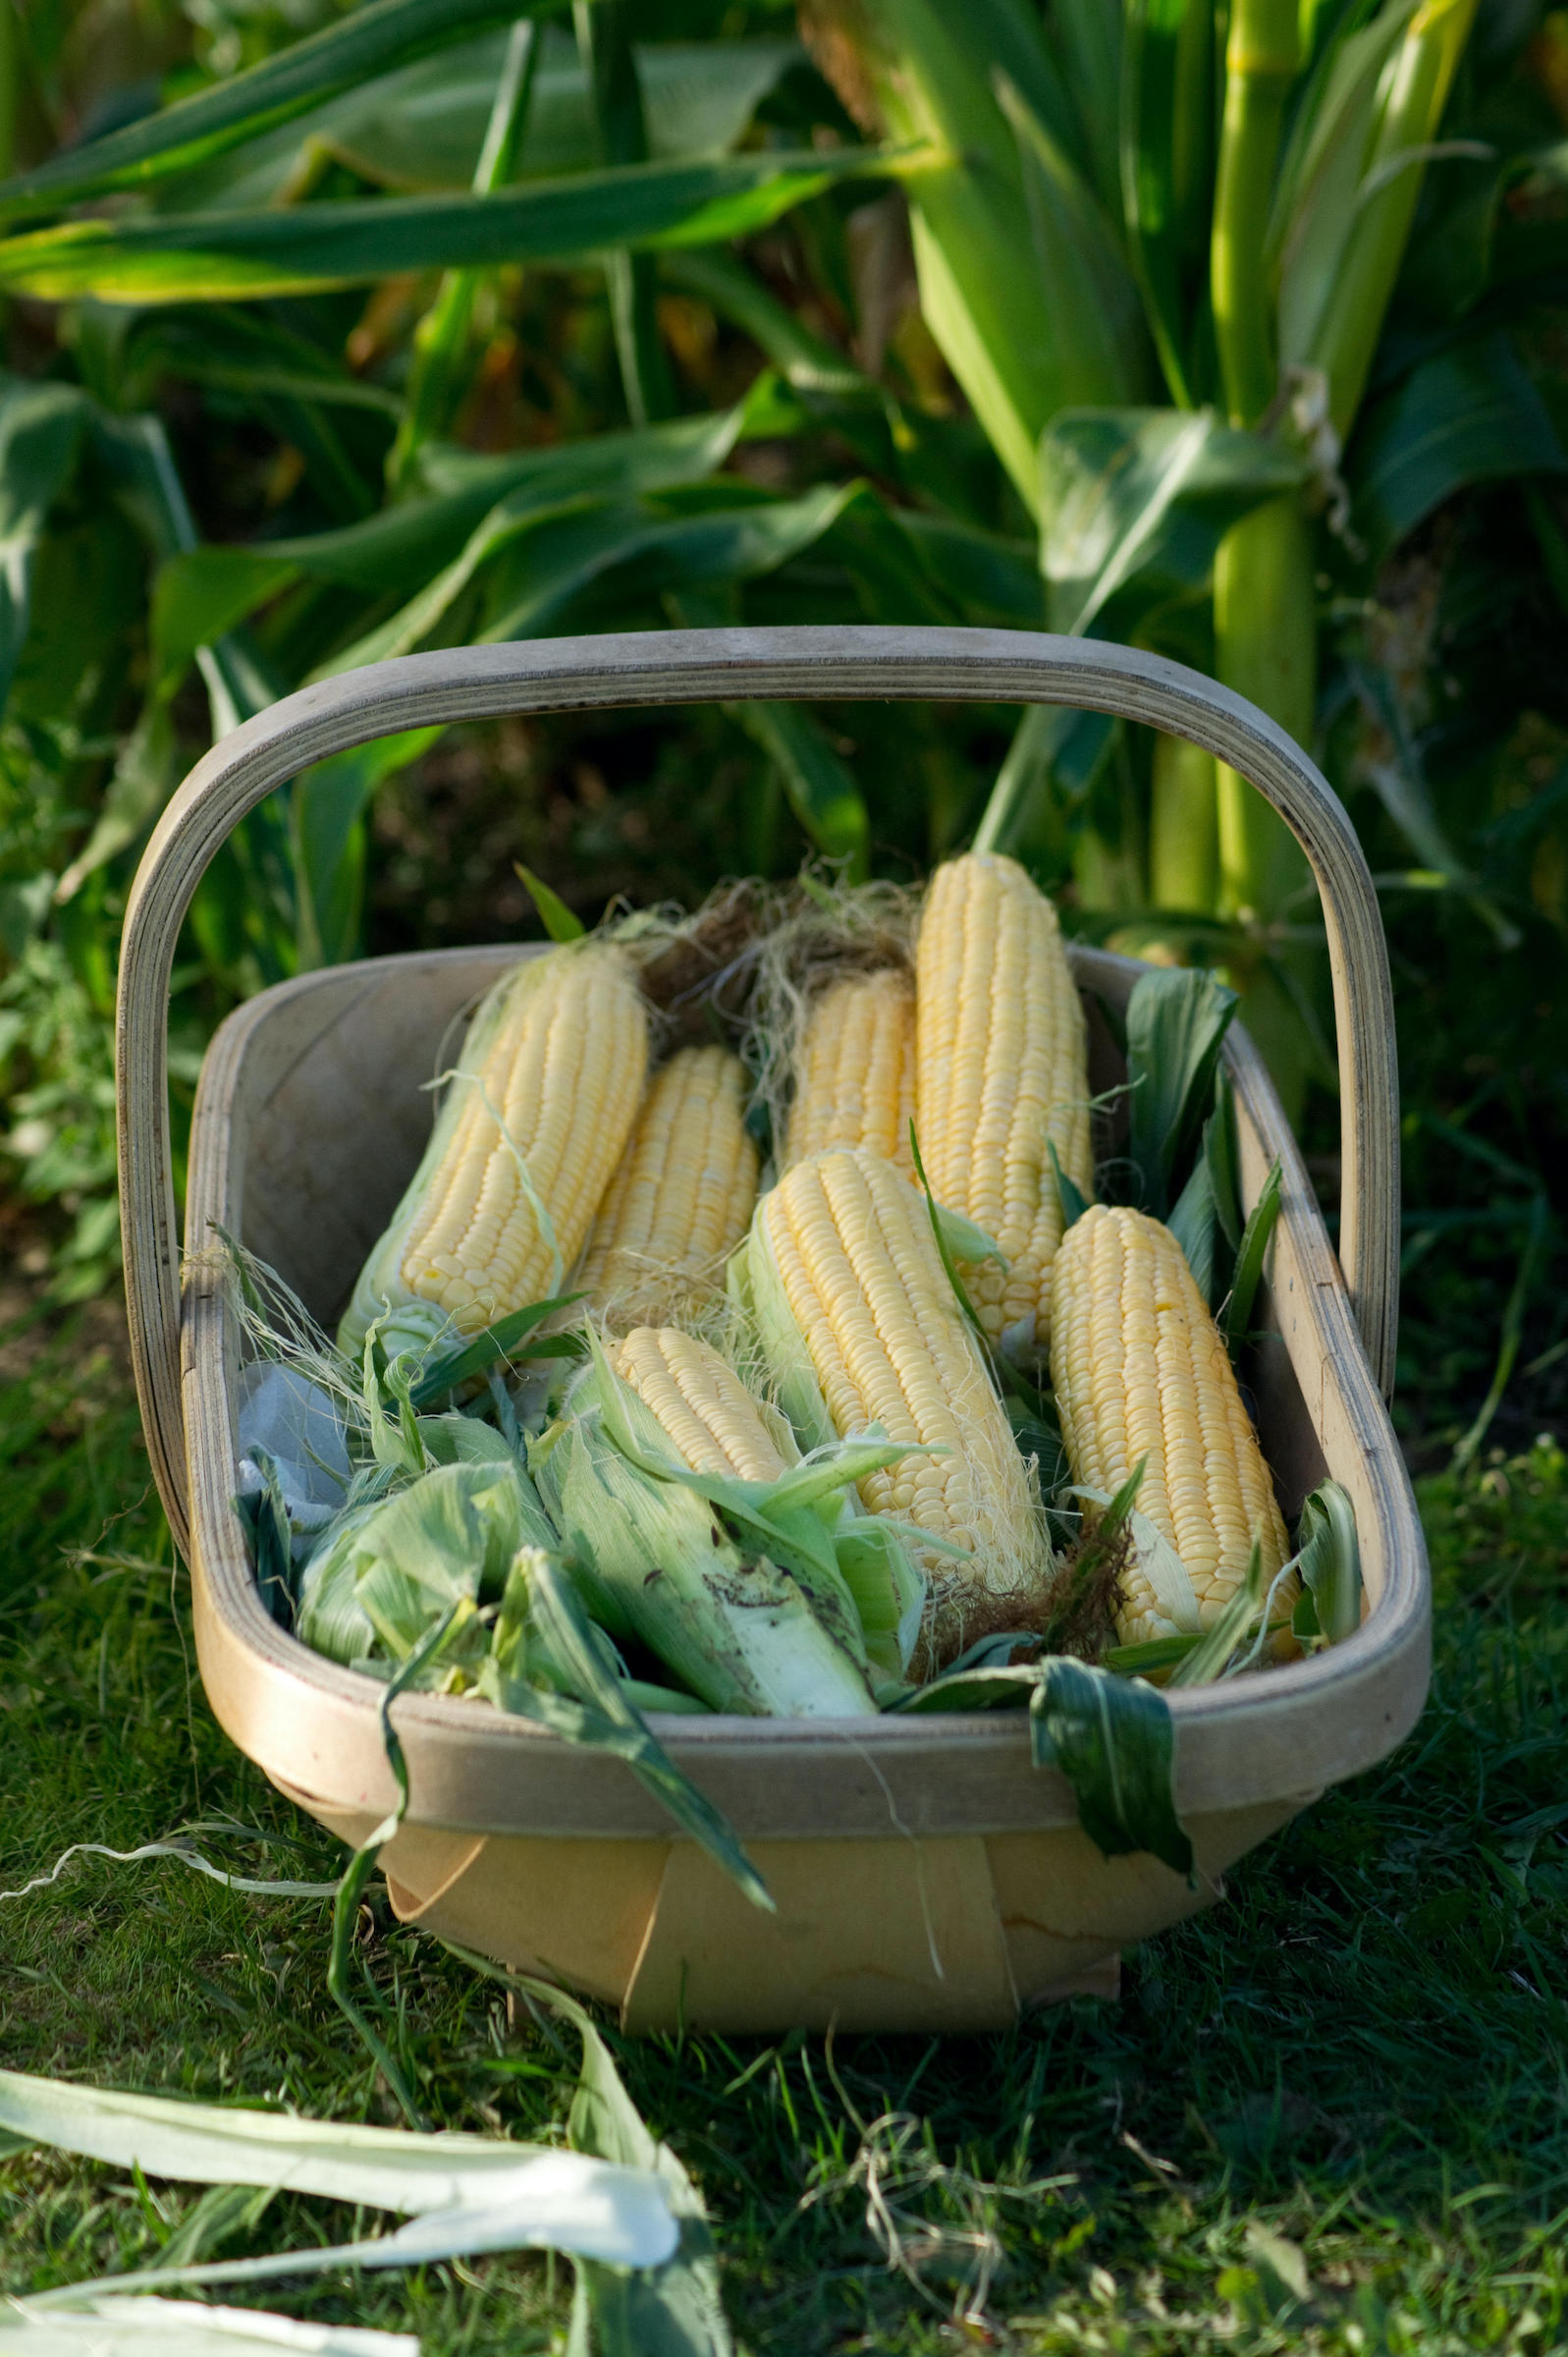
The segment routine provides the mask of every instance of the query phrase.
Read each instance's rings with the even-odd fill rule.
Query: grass
[[[1438,1592],[1437,1667],[1428,1714],[1391,1763],[1325,1799],[1236,1871],[1227,1903],[1129,1957],[1119,2004],[1074,2001],[997,2039],[617,2040],[630,2094],[698,2178],[716,2220],[736,2335],[753,2351],[1178,2350],[1219,2335],[1238,2350],[1539,2351],[1562,2344],[1568,2288],[1568,1461],[1547,1444],[1422,1488]],[[294,1813],[217,1733],[194,1678],[184,1585],[154,1505],[123,1378],[68,1331],[0,1385],[0,1433],[21,1434],[0,1496],[1,1888],[13,1891],[81,1840],[126,1849],[194,1823],[205,1853],[249,1876],[330,1877],[341,1862],[329,1837]],[[327,1907],[236,1894],[172,1861],[77,1857],[47,1889],[0,1903],[0,2052],[10,2067],[354,2117],[392,2118],[388,2097],[326,1996]],[[500,1994],[375,1903],[362,1915],[359,1964],[394,2011],[425,2110],[441,2124],[559,2140],[572,2074],[531,2027],[510,2027]],[[351,2224],[329,2205],[290,2195],[239,2227],[191,2188],[145,2186],[63,2156],[25,2155],[0,2166],[0,2292],[22,2292],[153,2260],[177,2229],[205,2256],[333,2238]],[[333,2275],[270,2294],[297,2315],[417,2330],[433,2352],[561,2345],[568,2270],[505,2258],[405,2277]]]

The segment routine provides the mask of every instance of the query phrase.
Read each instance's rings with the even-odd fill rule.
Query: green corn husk
[[[775,1717],[851,1717],[875,1713],[858,1617],[840,1580],[817,1585],[815,1601],[800,1577],[760,1547],[736,1544],[713,1507],[670,1456],[662,1429],[640,1400],[601,1363],[591,1373],[606,1388],[596,1398],[591,1383],[573,1394],[574,1414],[552,1427],[530,1453],[531,1467],[579,1587],[597,1620],[619,1641],[640,1640],[695,1694],[717,1711]],[[612,1434],[614,1426],[632,1441],[636,1461]]]
[[[522,1545],[551,1547],[555,1539],[525,1473],[512,1455],[441,1465],[389,1494],[349,1509],[303,1567],[296,1627],[301,1641],[334,1660],[350,1664],[377,1657],[401,1662],[455,1604],[465,1604],[473,1617],[472,1633],[445,1651],[447,1664],[483,1650],[485,1635],[477,1617],[479,1604],[500,1596],[510,1562]]]

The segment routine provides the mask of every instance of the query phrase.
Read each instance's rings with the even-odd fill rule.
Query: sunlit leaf
[[[845,149],[818,154],[767,150],[705,161],[650,163],[512,188],[495,193],[322,202],[290,209],[83,221],[19,236],[0,244],[0,287],[57,302],[88,297],[124,304],[252,300],[357,284],[399,273],[528,263],[565,265],[622,247],[647,251],[667,245],[704,245],[749,234],[842,181],[886,173],[899,161],[888,151]]]

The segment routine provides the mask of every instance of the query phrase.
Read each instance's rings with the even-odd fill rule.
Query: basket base
[[[687,2028],[738,2033],[815,2030],[973,2033],[1008,2028],[1026,2008],[1079,1995],[1116,1996],[1121,1948],[1222,1896],[1222,1870],[1295,1812],[1298,1800],[1211,1815],[1193,1827],[1200,1867],[1193,1887],[1147,1855],[1105,1860],[1076,1826],[1011,1835],[752,1841],[747,1848],[777,1902],[774,1915],[753,1907],[704,1853],[685,1840],[490,1836],[405,1825],[381,1854],[392,1904],[399,1919],[619,2007],[622,2026],[634,2035]],[[374,1823],[294,1790],[290,1795],[351,1843],[363,1840]]]

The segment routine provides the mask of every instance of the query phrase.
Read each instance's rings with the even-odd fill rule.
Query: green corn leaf
[[[4,705],[27,630],[29,592],[33,562],[49,511],[73,475],[90,410],[85,397],[73,386],[0,376],[0,706]]]
[[[133,2294],[102,2294],[93,2285],[81,2285],[68,2308],[40,2312],[22,2299],[13,2302],[0,2329],[0,2357],[420,2357],[417,2336],[363,2327],[299,2322],[280,2314]],[[233,2220],[235,2228],[255,2223],[272,2193],[223,2187],[211,2189],[163,2248],[166,2265],[182,2264],[187,2248],[183,2237],[200,2215]]]
[[[1072,1178],[1062,1170],[1054,1140],[1048,1138],[1047,1145],[1061,1217],[1063,1234],[1089,1207],[1088,1200]]]
[[[289,799],[297,903],[297,970],[305,971],[345,961],[355,956],[359,939],[364,861],[362,815],[379,785],[417,760],[442,737],[441,728],[426,728],[378,739],[316,763],[296,781]]]
[[[1220,1328],[1233,1359],[1248,1335],[1269,1245],[1278,1219],[1282,1200],[1282,1170],[1278,1160],[1274,1160],[1242,1233]]]
[[[1073,98],[1080,129],[1080,146],[1088,161],[1090,182],[1108,218],[1119,218],[1121,186],[1118,127],[1124,84],[1123,52],[1124,36],[1123,10],[1119,0],[1056,0],[1051,22],[1063,58],[1066,82]]]
[[[1311,1598],[1318,1631],[1330,1643],[1342,1642],[1361,1626],[1363,1593],[1359,1546],[1353,1506],[1347,1493],[1339,1483],[1326,1479],[1305,1500],[1298,1528],[1298,1566],[1305,1593]]]
[[[997,99],[1015,137],[1042,301],[1051,317],[1072,327],[1064,346],[1054,409],[1093,407],[1134,400],[1143,389],[1146,371],[1138,292],[1108,220],[1070,159],[1004,74],[997,77]],[[1102,0],[1072,0],[1082,18],[1098,16]]]
[[[886,1708],[893,1715],[904,1716],[1023,1706],[1031,1703],[1039,1684],[1039,1671],[1036,1665],[1011,1666],[1003,1663],[980,1661],[967,1668],[957,1668],[923,1685],[891,1688]],[[1019,1642],[1016,1632],[1006,1632],[1000,1642],[1010,1646]]]
[[[1420,363],[1394,391],[1368,409],[1355,439],[1351,482],[1356,527],[1373,561],[1379,562],[1442,504],[1473,484],[1526,475],[1537,477],[1568,474],[1568,453],[1511,337],[1497,330],[1447,348]]]
[[[0,288],[45,300],[152,303],[257,300],[359,284],[397,273],[526,263],[563,266],[622,247],[641,251],[669,245],[704,245],[748,234],[841,182],[905,168],[909,159],[887,150],[843,150],[829,154],[766,151],[703,161],[646,164],[516,187],[496,193],[323,202],[286,210],[86,221],[25,234],[0,244]]]
[[[1189,360],[1189,312],[1205,259],[1214,134],[1213,61],[1215,45],[1214,14],[1208,0],[1128,0],[1120,119],[1120,194],[1122,215],[1145,310],[1171,400],[1182,410],[1195,406]]]
[[[1148,635],[1162,610],[1207,599],[1218,541],[1237,520],[1304,481],[1305,462],[1276,444],[1223,424],[1214,412],[1123,409],[1083,411],[1054,419],[1039,447],[1042,548],[1053,628],[1065,632],[1126,638]]]
[[[529,1548],[515,1558],[508,1577],[493,1648],[480,1672],[480,1688],[498,1707],[546,1727],[568,1741],[608,1752],[623,1761],[683,1832],[698,1842],[756,1907],[772,1913],[775,1904],[733,1829],[675,1763],[650,1731],[627,1694],[625,1682],[614,1672],[568,1577],[550,1552]]]
[[[508,0],[370,0],[370,4],[252,68],[147,118],[52,158],[42,166],[0,185],[0,219],[57,209],[68,203],[138,187],[223,152],[406,60],[442,47],[478,27],[545,11]]]
[[[1168,1708],[1161,1692],[1141,1679],[1120,1678],[1065,1656],[1043,1662],[1031,1705],[1031,1736],[1036,1765],[1057,1767],[1072,1785],[1083,1830],[1107,1858],[1145,1850],[1188,1880],[1194,1872],[1193,1846],[1176,1813],[1173,1782],[1174,1731]]]
[[[1128,1151],[1135,1204],[1159,1218],[1167,1216],[1176,1179],[1200,1134],[1207,1108],[1214,1103],[1216,1075],[1225,1032],[1237,1007],[1237,995],[1208,971],[1154,968],[1142,975],[1131,993],[1126,1011],[1129,1122]]]
[[[724,2313],[716,2246],[700,2192],[668,2145],[655,2142],[625,2091],[603,2039],[584,2016],[582,2067],[569,2117],[569,2136],[573,2151],[654,2175],[663,2187],[680,2237],[675,2254],[656,2270],[635,2272],[578,2263],[567,2357],[732,2357],[732,2343]]]
[[[415,1408],[422,1411],[496,1364],[526,1353],[518,1348],[545,1319],[586,1297],[577,1292],[535,1301],[502,1318],[458,1346],[422,1363],[417,1379],[410,1385],[410,1398]]]
[[[460,557],[401,611],[320,668],[324,677],[415,649],[435,630],[457,597],[483,568],[488,570],[486,614],[474,636],[484,643],[539,634],[578,596],[613,585],[628,600],[685,588],[727,584],[771,572],[820,539],[841,514],[855,487],[822,484],[789,501],[716,491],[714,513],[696,515],[586,498],[542,510],[533,503],[499,502]]]
[[[1191,1653],[1202,1639],[1198,1632],[1179,1632],[1172,1635],[1148,1640],[1132,1645],[1108,1647],[1101,1658],[1101,1666],[1117,1675],[1154,1678],[1163,1676]]]
[[[845,882],[863,882],[869,870],[870,814],[852,774],[809,713],[796,704],[752,700],[725,707],[774,761],[795,817],[812,845],[828,858],[842,861]]]
[[[1066,873],[1072,833],[1118,742],[1120,724],[1104,715],[1049,705],[1032,705],[1023,713],[973,840],[975,851],[1007,850],[1051,874]]]
[[[510,36],[499,27],[343,91],[311,112],[159,189],[159,200],[182,209],[245,208],[282,203],[304,194],[322,158],[336,160],[370,184],[405,192],[472,188]],[[638,46],[634,52],[643,92],[650,154],[657,159],[723,153],[743,137],[758,104],[801,54],[793,42],[765,38]],[[600,160],[585,71],[569,33],[554,25],[543,25],[525,149],[503,178],[557,177],[587,170]]]
[[[1194,1685],[1212,1682],[1218,1678],[1237,1650],[1257,1622],[1267,1601],[1260,1546],[1254,1541],[1246,1573],[1216,1618],[1172,1671],[1168,1681],[1173,1686]]]
[[[1312,68],[1280,163],[1268,234],[1269,263],[1279,284],[1278,329],[1281,362],[1300,364],[1308,358],[1331,296],[1361,202],[1363,170],[1375,130],[1379,88],[1392,52],[1402,38],[1418,0],[1385,0],[1380,9],[1347,9]]]
[[[746,403],[729,411],[496,458],[424,450],[424,477],[437,476],[430,496],[406,500],[361,522],[256,548],[177,545],[188,553],[170,554],[155,582],[151,628],[157,675],[166,687],[179,681],[199,644],[302,578],[351,588],[373,600],[431,588],[424,606],[434,624],[474,572],[530,519],[578,501],[629,497],[709,476],[724,463],[743,426]]]
[[[414,331],[405,404],[396,440],[386,464],[387,481],[401,488],[410,479],[419,448],[454,416],[466,384],[473,308],[481,279],[475,272],[445,273],[435,299]],[[521,18],[509,31],[471,183],[474,194],[488,194],[511,180],[527,120],[541,45],[538,26]]]
[[[558,945],[585,937],[587,928],[544,881],[519,862],[514,862],[514,870],[527,891],[549,939]]]
[[[0,2124],[18,2137],[163,2179],[282,2188],[405,2215],[415,2223],[385,2236],[324,2251],[307,2249],[183,2269],[147,2269],[135,2275],[33,2295],[29,2314],[67,2313],[83,2297],[176,2280],[188,2283],[253,2280],[343,2267],[414,2266],[442,2258],[504,2249],[555,2247],[624,2265],[658,2265],[672,2254],[677,2238],[663,2190],[644,2171],[541,2147],[454,2132],[420,2136],[400,2129],[306,2119],[290,2112],[208,2105],[106,2090],[8,2071],[0,2073]]]
[[[881,407],[884,395],[852,360],[802,323],[797,314],[771,293],[747,266],[725,248],[670,249],[661,259],[662,277],[701,297],[720,314],[747,334],[791,386],[803,391],[865,396]]]
[[[1476,16],[1478,0],[1427,0],[1411,18],[1378,86],[1375,124],[1365,152],[1353,216],[1328,280],[1325,300],[1300,352],[1281,345],[1281,357],[1319,371],[1326,381],[1330,422],[1340,438],[1347,436],[1360,405],[1422,192],[1427,155],[1434,139]]]

